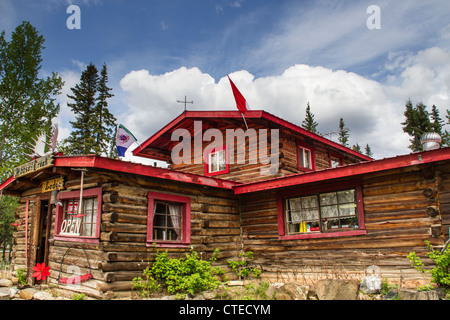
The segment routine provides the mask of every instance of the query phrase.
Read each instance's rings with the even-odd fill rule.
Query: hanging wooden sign
[[[27,163],[22,165],[15,168],[14,169],[14,178],[17,178],[28,174],[34,172],[53,166],[53,154],[50,154],[39,158],[37,158]]]
[[[42,184],[42,193],[43,193],[56,190],[63,190],[64,188],[64,179],[63,177],[59,177],[59,178],[52,179],[47,181],[43,181]]]

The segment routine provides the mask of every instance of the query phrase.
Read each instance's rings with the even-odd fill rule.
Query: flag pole
[[[242,117],[243,118],[246,129],[248,130],[248,128],[244,114],[245,113],[241,113]]]

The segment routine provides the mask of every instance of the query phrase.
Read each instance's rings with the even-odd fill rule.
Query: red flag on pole
[[[248,104],[246,100],[229,77],[228,75],[228,79],[229,79],[236,102],[236,105],[238,109],[241,113],[242,114],[246,111],[250,109]]]

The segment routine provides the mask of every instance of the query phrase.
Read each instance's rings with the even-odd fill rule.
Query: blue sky
[[[110,83],[115,95],[110,101],[111,110],[142,142],[184,109],[175,101],[186,96],[195,103],[188,108],[198,110],[221,109],[235,110],[235,104],[225,75],[230,74],[253,109],[263,109],[297,124],[303,120],[306,103],[310,102],[322,133],[337,131],[338,117],[343,117],[350,131],[351,143],[370,144],[377,158],[407,153],[408,136],[402,133],[400,124],[406,99],[438,106],[443,117],[450,105],[450,2],[442,0],[420,1],[416,0],[337,1],[185,0],[145,1],[103,0],[0,0],[0,28],[9,35],[22,20],[29,20],[46,39],[42,73],[58,72],[66,83],[63,93],[58,98],[61,104],[60,125],[61,139],[71,131],[68,122],[73,116],[67,106],[67,94],[78,81],[82,70],[91,62],[100,67],[105,62],[108,67]],[[65,10],[72,4],[79,6],[81,11],[81,29],[69,30],[65,23],[70,16]],[[369,29],[366,22],[372,16],[366,10],[371,4],[380,7],[380,29]]]

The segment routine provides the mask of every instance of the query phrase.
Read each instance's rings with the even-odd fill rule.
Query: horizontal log
[[[114,281],[116,282],[108,283],[98,283],[97,288],[97,290],[105,292],[110,291],[120,291],[131,290],[132,288],[132,282],[128,281]]]
[[[134,214],[120,213],[112,212],[114,213],[107,213],[102,215],[102,220],[105,221],[124,223],[141,224],[147,224],[147,216]]]
[[[103,272],[124,271],[140,271],[145,269],[150,264],[143,262],[138,262],[133,261],[129,262],[106,262],[99,264],[99,269],[103,271]]]
[[[128,223],[118,223],[102,222],[101,225],[101,230],[102,232],[106,232],[113,231],[123,233],[138,233],[142,234],[142,233],[146,234],[147,232],[147,225]]]
[[[119,197],[118,192],[110,192],[112,193],[107,193],[103,194],[102,199],[103,203],[113,203],[117,202]]]
[[[118,203],[106,203],[102,205],[102,210],[105,212],[112,212],[121,213],[134,214],[147,215],[147,206],[138,206],[126,204]]]

